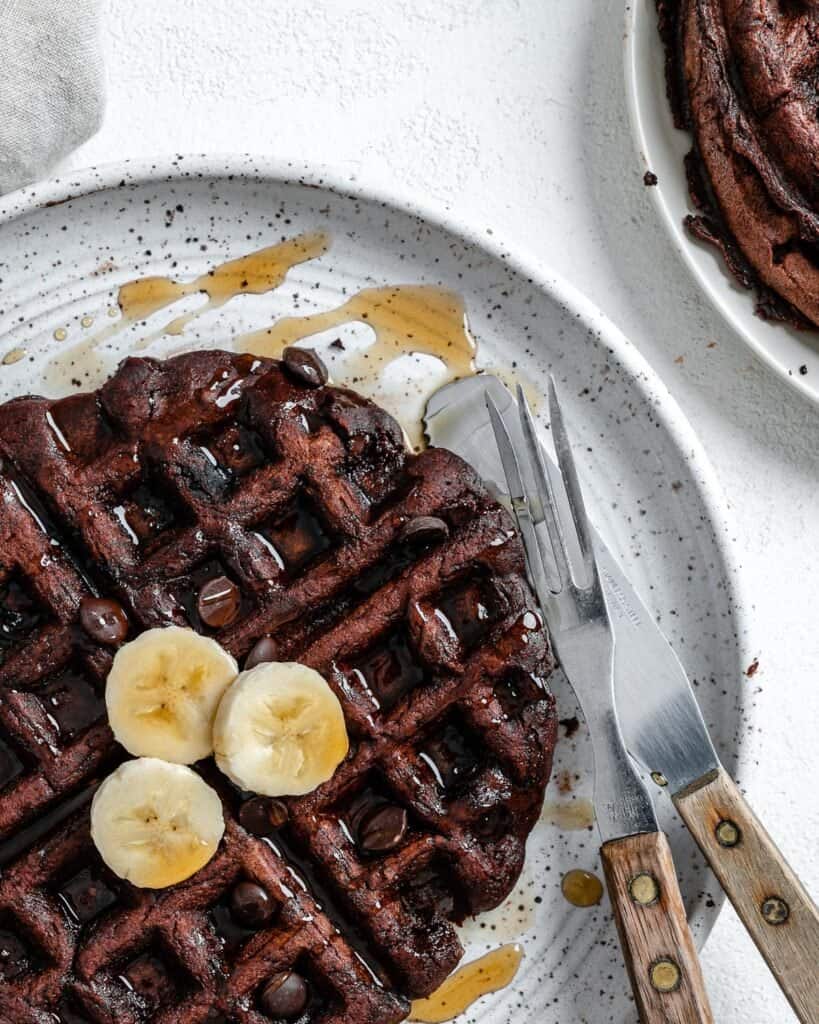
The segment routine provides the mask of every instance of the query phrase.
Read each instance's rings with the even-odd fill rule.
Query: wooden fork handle
[[[663,832],[635,835],[605,843],[601,849],[601,857],[622,947],[641,1021],[645,1024],[714,1024],[698,957],[689,928],[669,845]]]
[[[805,1024],[819,1024],[819,911],[809,895],[741,794],[733,781],[721,767],[674,796],[674,803],[792,1006],[799,1020]]]

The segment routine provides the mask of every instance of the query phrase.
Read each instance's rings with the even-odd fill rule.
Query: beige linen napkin
[[[61,159],[95,133],[100,124],[104,103],[103,71],[99,32],[99,0],[0,0],[0,194],[44,176]]]

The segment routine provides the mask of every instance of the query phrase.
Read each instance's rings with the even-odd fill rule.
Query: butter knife
[[[618,715],[629,752],[648,771],[667,786],[675,807],[697,842],[802,1024],[819,1024],[819,910],[719,761],[684,669],[676,655],[605,544],[593,532],[593,542],[615,637],[615,686]],[[486,406],[487,393],[504,417],[515,445],[523,443],[513,396],[498,378],[484,374],[451,383],[435,392],[426,405],[425,426],[430,442],[454,451],[470,463],[499,496],[506,495],[506,484]]]

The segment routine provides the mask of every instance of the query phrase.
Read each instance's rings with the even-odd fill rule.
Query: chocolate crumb
[[[573,789],[573,783],[571,773],[567,770],[563,770],[558,773],[555,780],[558,791],[562,794],[572,793]]]
[[[564,735],[567,739],[571,738],[579,729],[579,721],[577,716],[573,716],[559,719],[559,723],[565,730]]]
[[[130,627],[125,611],[116,601],[100,598],[86,598],[81,601],[79,611],[80,621],[83,629],[88,636],[99,643],[111,645],[118,645],[126,639]]]
[[[643,177],[643,182],[645,186],[650,187],[656,186],[658,183],[658,177],[653,171],[647,170]]]
[[[750,678],[754,676],[758,670],[759,666],[759,659],[755,657],[752,663],[748,667],[745,672],[746,677]]]

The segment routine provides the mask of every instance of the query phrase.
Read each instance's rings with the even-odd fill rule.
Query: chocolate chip
[[[278,660],[278,646],[275,641],[270,637],[264,636],[258,640],[249,652],[245,660],[244,667],[247,670],[263,663],[273,662]]]
[[[118,644],[124,641],[128,633],[129,623],[125,612],[119,604],[112,600],[100,598],[86,598],[81,601],[79,612],[82,627],[91,639],[104,644]]]
[[[271,835],[288,821],[289,813],[286,805],[280,801],[264,797],[252,797],[243,803],[239,811],[239,820],[243,828],[248,832],[257,837],[266,837]]]
[[[329,376],[326,366],[313,350],[288,346],[282,352],[283,363],[287,371],[301,383],[309,387],[319,387],[326,384]]]
[[[265,889],[260,885],[250,882],[240,882],[234,888],[230,897],[231,914],[238,923],[250,928],[260,928],[271,920],[276,910],[276,904]]]
[[[408,819],[406,810],[393,804],[384,804],[374,808],[362,817],[358,827],[358,839],[360,848],[367,853],[383,853],[396,849],[404,839],[408,828]]]
[[[306,1009],[309,999],[309,992],[305,979],[296,972],[282,972],[272,976],[266,984],[261,995],[260,1004],[264,1013],[275,1020],[293,1021],[298,1019]]]
[[[399,540],[417,543],[436,543],[446,540],[449,535],[449,528],[446,522],[437,517],[429,516],[418,516],[405,523],[399,534]]]
[[[237,585],[223,575],[206,581],[199,592],[197,607],[199,616],[203,623],[212,628],[221,628],[230,624],[237,618],[241,605],[241,595]]]

